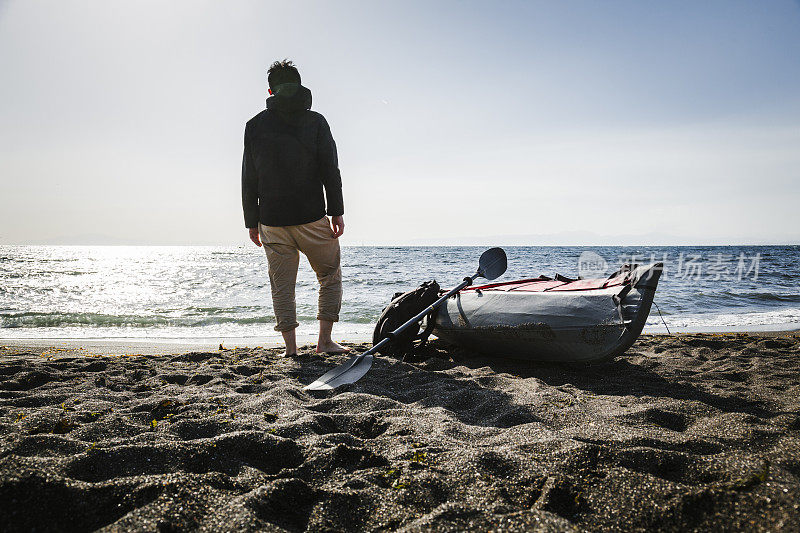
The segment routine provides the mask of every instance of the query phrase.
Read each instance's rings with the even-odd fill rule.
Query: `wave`
[[[791,302],[793,303],[800,302],[800,294],[782,294],[767,292],[740,293],[729,291],[723,291],[719,294],[722,296],[729,296],[748,300],[768,302]]]
[[[683,313],[670,315],[662,310],[662,314],[665,318],[670,328],[694,328],[700,330],[704,328],[729,328],[734,331],[738,328],[746,328],[756,326],[784,326],[800,324],[800,308],[784,308],[779,310],[750,312],[728,313],[699,313],[693,314]],[[661,327],[661,320],[656,309],[651,309],[645,328]]]
[[[159,315],[117,315],[97,313],[48,313],[24,312],[0,314],[0,328],[4,329],[21,328],[51,328],[80,326],[87,327],[118,327],[122,328],[175,327],[200,327],[213,325],[230,324],[252,325],[274,323],[274,315],[266,314],[259,316],[240,317],[224,316],[178,317]]]

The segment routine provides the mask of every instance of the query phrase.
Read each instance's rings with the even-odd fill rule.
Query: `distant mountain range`
[[[602,235],[586,231],[566,231],[551,234],[497,235],[475,237],[431,238],[409,240],[407,244],[419,246],[432,245],[448,245],[459,246],[482,245],[531,246],[629,246],[652,245],[676,246],[693,245],[746,245],[750,244],[765,245],[800,244],[800,237],[771,239],[729,239],[709,237],[684,237],[663,233],[658,233]]]

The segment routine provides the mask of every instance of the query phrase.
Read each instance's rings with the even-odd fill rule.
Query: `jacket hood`
[[[266,105],[267,109],[277,111],[282,115],[287,114],[291,115],[311,109],[312,99],[312,95],[309,89],[299,84],[297,91],[290,96],[286,95],[274,95],[269,97],[266,101]]]

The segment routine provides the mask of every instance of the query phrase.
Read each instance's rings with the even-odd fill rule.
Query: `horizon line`
[[[700,247],[705,246],[722,247],[745,246],[800,246],[800,240],[795,241],[781,242],[774,241],[768,242],[745,242],[741,243],[707,242],[682,244],[666,243],[593,244],[579,243],[550,244],[489,243],[419,243],[415,244],[409,243],[392,244],[384,243],[370,243],[342,244],[342,247],[401,247],[414,248],[437,247],[475,247],[496,246],[519,247],[623,247],[651,246],[656,247]],[[24,247],[28,246],[47,247],[241,247],[249,247],[251,243],[185,243],[181,244],[109,243],[65,243],[57,244],[35,243],[0,243],[0,246]]]

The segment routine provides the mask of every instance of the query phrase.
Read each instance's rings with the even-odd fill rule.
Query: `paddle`
[[[366,374],[372,366],[374,353],[391,341],[397,335],[412,325],[416,324],[428,314],[437,308],[450,297],[473,283],[475,278],[482,277],[488,280],[496,279],[507,270],[507,258],[503,249],[495,247],[484,252],[479,259],[479,267],[473,276],[465,277],[462,283],[442,296],[435,302],[392,332],[385,338],[364,353],[352,357],[346,362],[326,373],[311,384],[307,385],[303,390],[329,390],[342,385],[354,383]]]

